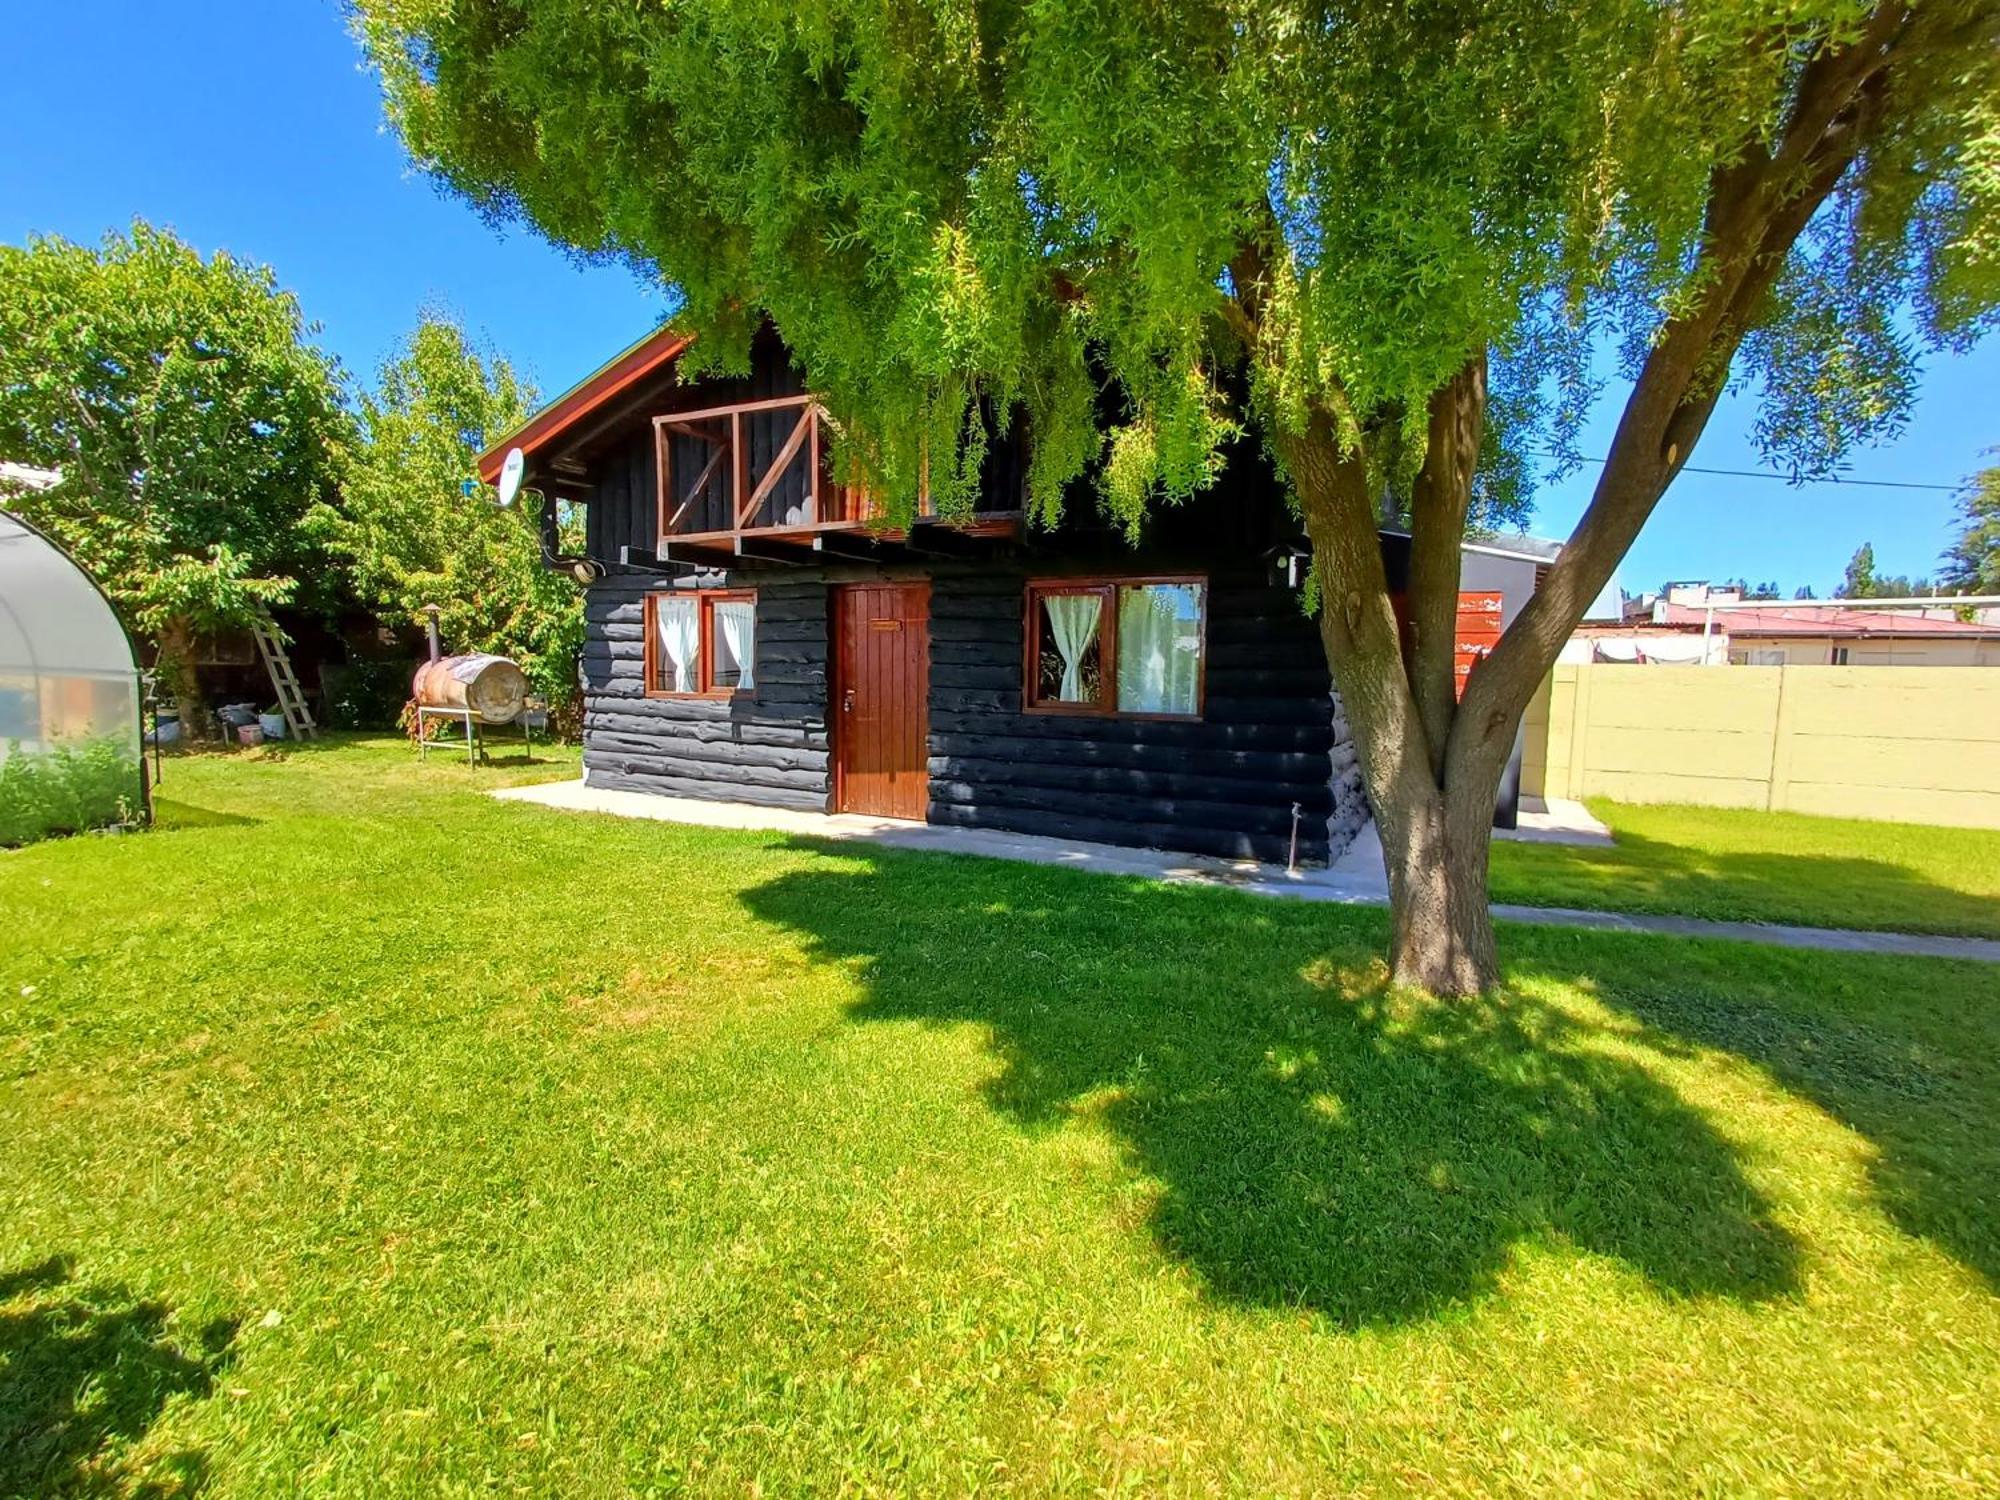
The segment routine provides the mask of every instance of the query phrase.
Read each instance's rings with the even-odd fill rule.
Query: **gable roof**
[[[523,424],[491,445],[477,460],[477,472],[483,483],[496,484],[507,450],[519,446],[530,460],[560,435],[637,384],[668,367],[693,341],[693,336],[669,323],[658,327],[538,411]]]

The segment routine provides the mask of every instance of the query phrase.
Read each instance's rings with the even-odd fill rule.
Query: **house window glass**
[[[654,620],[654,672],[651,689],[671,693],[692,693],[700,690],[700,605],[694,598],[677,596],[654,596],[652,601]]]
[[[1199,712],[1202,653],[1203,587],[1197,583],[1159,583],[1121,587],[1118,594],[1117,667],[1117,708],[1122,712],[1192,716]]]
[[[718,690],[748,690],[754,687],[755,600],[733,599],[715,602],[711,609],[713,649],[712,687]]]
[[[755,593],[732,591],[704,590],[650,595],[647,599],[647,693],[656,696],[726,695],[755,689]]]
[[[1206,584],[1198,578],[1034,582],[1027,591],[1029,636],[1024,705],[1030,711],[1194,718],[1202,712]]]

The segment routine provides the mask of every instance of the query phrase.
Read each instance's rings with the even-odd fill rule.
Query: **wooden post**
[[[821,455],[818,405],[814,403],[808,406],[808,415],[810,423],[809,442],[809,464],[807,488],[810,510],[809,520],[816,525],[826,519],[821,505]]]
[[[747,453],[742,440],[742,412],[732,410],[730,418],[731,471],[732,477],[730,515],[734,518],[732,529],[741,529],[744,524],[742,509],[747,478]]]

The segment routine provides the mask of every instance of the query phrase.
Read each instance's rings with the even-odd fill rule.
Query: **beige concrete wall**
[[[1600,795],[1633,802],[1680,802],[2000,829],[2000,673],[1973,667],[1875,667],[1867,671],[1823,666],[1684,668],[1600,664],[1558,666],[1527,712],[1523,793],[1568,798]]]

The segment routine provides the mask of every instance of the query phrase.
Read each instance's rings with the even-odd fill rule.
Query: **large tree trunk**
[[[1487,889],[1491,813],[1466,821],[1452,814],[1469,800],[1448,790],[1426,796],[1389,819],[1378,818],[1391,899],[1391,967],[1394,981],[1442,995],[1476,995],[1498,982],[1498,960]]]
[[[1383,848],[1392,915],[1391,967],[1396,981],[1452,997],[1478,994],[1498,983],[1497,955],[1486,891],[1488,840],[1499,769],[1475,765],[1461,787],[1446,779],[1412,689],[1412,675],[1435,684],[1438,653],[1450,672],[1451,630],[1432,626],[1433,640],[1414,640],[1407,656],[1387,585],[1376,517],[1361,456],[1343,449],[1331,417],[1321,414],[1305,432],[1280,439],[1313,549],[1322,596],[1319,624],[1329,666],[1355,736],[1364,781]],[[1428,568],[1456,609],[1458,534],[1435,527],[1451,560],[1447,568],[1433,557]],[[1439,402],[1457,401],[1466,393],[1449,387]],[[1483,367],[1473,398],[1483,399]]]
[[[182,735],[189,740],[207,738],[207,712],[200,693],[198,678],[194,663],[194,630],[185,618],[175,618],[168,621],[160,632],[156,665],[168,692],[172,695],[178,712]]]

